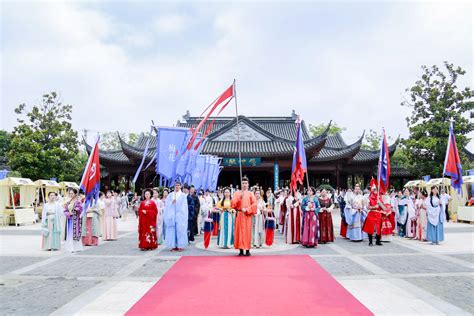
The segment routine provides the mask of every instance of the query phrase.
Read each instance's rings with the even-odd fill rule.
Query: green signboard
[[[257,166],[261,164],[261,158],[259,157],[250,158],[246,157],[248,158],[241,158],[242,164],[242,166]],[[238,157],[236,158],[223,158],[223,166],[239,166],[239,159]]]

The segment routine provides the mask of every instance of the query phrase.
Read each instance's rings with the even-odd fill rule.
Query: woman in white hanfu
[[[266,209],[266,204],[264,200],[261,195],[261,193],[259,190],[255,190],[255,195],[257,202],[257,213],[253,215],[252,220],[252,246],[258,248],[262,247],[264,242],[264,212]]]
[[[153,195],[152,199],[155,203],[157,206],[158,211],[157,218],[157,227],[156,225],[157,241],[158,245],[162,244],[163,242],[163,218],[164,204],[163,199],[159,199],[159,193],[157,189],[153,189]],[[163,196],[166,192],[168,191],[163,191]]]
[[[427,208],[428,221],[427,230],[427,240],[433,242],[431,243],[437,245],[444,240],[444,223],[446,219],[445,213],[442,209],[442,205],[439,196],[438,187],[433,186],[429,197],[425,201]]]
[[[105,231],[103,233],[103,239],[110,241],[117,239],[117,225],[116,221],[119,216],[117,204],[117,198],[113,196],[111,190],[106,193],[105,205],[105,209],[104,216],[105,222],[104,227]]]

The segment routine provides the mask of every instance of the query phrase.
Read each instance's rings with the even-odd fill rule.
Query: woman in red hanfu
[[[320,212],[318,213],[319,225],[319,242],[321,243],[334,242],[334,232],[333,225],[332,216],[331,212],[334,207],[334,205],[331,199],[328,195],[326,190],[324,188],[321,192],[321,195],[319,199],[320,208]]]
[[[363,231],[368,234],[369,242],[369,246],[373,246],[373,237],[374,231],[376,234],[376,245],[382,246],[381,240],[382,220],[382,214],[385,210],[385,206],[382,200],[380,195],[378,193],[376,184],[373,178],[370,183],[371,191],[369,198],[369,207],[368,205],[369,212],[363,226]]]
[[[151,190],[145,190],[145,200],[141,202],[138,211],[139,222],[138,226],[139,242],[139,248],[142,250],[150,250],[158,248],[157,239],[157,234],[156,230],[158,209],[156,204],[151,198],[152,195]]]

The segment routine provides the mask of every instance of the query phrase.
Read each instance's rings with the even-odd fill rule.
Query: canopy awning
[[[432,179],[429,181],[427,183],[428,186],[440,185],[447,186],[451,186],[451,180],[448,178],[435,178],[437,179]]]
[[[50,187],[59,188],[60,186],[56,181],[52,180],[45,180],[42,179],[35,181],[34,184],[36,187]]]
[[[412,181],[409,181],[403,186],[406,187],[410,188],[415,187],[425,187],[427,183],[423,180],[410,180]]]
[[[70,182],[64,181],[62,182],[60,182],[59,185],[61,188],[61,189],[72,188],[78,189],[80,188],[79,185],[74,182]]]
[[[10,177],[0,180],[0,186],[33,186],[35,185],[32,180],[31,180],[27,178],[23,178]]]
[[[463,179],[463,183],[467,183],[465,184],[470,183],[468,184],[474,183],[474,176],[472,175],[470,176],[464,176]]]

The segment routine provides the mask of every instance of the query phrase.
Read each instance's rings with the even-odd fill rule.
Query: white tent
[[[10,177],[0,180],[0,215],[2,224],[6,224],[9,216],[14,214],[15,224],[30,223],[34,223],[35,221],[33,206],[32,207],[34,201],[36,188],[34,184],[30,179],[24,178]],[[20,197],[19,202],[15,203],[15,196],[14,191],[18,191]]]

